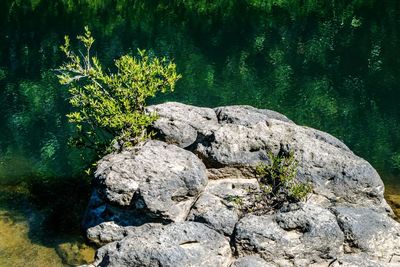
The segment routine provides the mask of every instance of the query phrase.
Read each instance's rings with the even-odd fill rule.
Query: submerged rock
[[[63,263],[69,266],[75,266],[79,265],[83,263],[90,263],[94,258],[95,250],[87,245],[78,243],[79,242],[76,242],[72,243],[62,243],[58,245],[56,249],[57,253],[60,257],[62,259]]]
[[[106,156],[99,162],[95,180],[95,187],[86,214],[84,223],[88,238],[101,247],[92,266],[224,266],[228,267],[287,266],[400,266],[400,224],[389,217],[393,214],[383,197],[384,187],[379,175],[369,163],[357,156],[342,142],[329,134],[310,128],[297,125],[282,114],[268,110],[262,110],[247,106],[230,106],[211,109],[171,102],[149,107],[148,112],[157,112],[159,116],[153,127],[161,141],[147,141],[133,149]],[[297,178],[301,181],[309,181],[313,186],[313,193],[305,202],[283,206],[263,215],[243,214],[229,197],[244,197],[260,188],[253,171],[259,162],[269,164],[271,154],[286,153],[293,150],[298,166]]]

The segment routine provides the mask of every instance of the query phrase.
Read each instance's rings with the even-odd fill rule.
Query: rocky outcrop
[[[204,161],[208,168],[217,169],[223,178],[225,168],[229,173],[231,166],[241,171],[237,175],[247,179],[249,173],[248,168],[255,165],[259,162],[268,162],[268,150],[276,154],[282,149],[294,151],[299,164],[299,175],[300,179],[311,181],[317,193],[326,197],[333,201],[343,201],[357,204],[366,203],[379,204],[383,196],[383,184],[378,174],[369,163],[353,154],[347,146],[331,135],[311,128],[296,125],[285,117],[270,111],[264,111],[253,108],[238,106],[215,108],[215,117],[212,116],[212,109],[201,108],[194,116],[188,115],[194,107],[188,108],[184,104],[168,103],[154,107],[149,110],[162,111],[160,120],[168,118],[169,124],[156,124],[155,127],[160,137],[170,143],[186,148],[196,154]],[[185,127],[179,127],[189,118],[190,120],[189,126],[196,131],[196,137],[192,136],[193,143],[185,142],[180,137],[185,135]],[[183,131],[180,133],[168,134],[173,129]],[[178,107],[183,107],[177,113]],[[206,124],[207,119],[211,122]],[[168,114],[166,118],[162,116]]]
[[[391,218],[392,212],[383,197],[384,187],[378,174],[369,163],[357,156],[338,139],[326,133],[310,128],[297,125],[283,115],[269,110],[262,110],[247,106],[231,106],[212,109],[202,108],[172,102],[149,107],[147,112],[157,112],[159,119],[152,125],[160,141],[146,141],[133,149],[106,156],[99,162],[94,181],[95,188],[86,213],[84,224],[89,239],[100,246],[93,266],[224,266],[228,267],[263,266],[400,266],[400,225]],[[313,186],[313,193],[305,202],[289,204],[265,215],[243,214],[229,197],[234,196],[243,197],[260,188],[253,172],[259,162],[269,164],[269,154],[287,153],[292,150],[298,163],[298,180],[310,182]]]

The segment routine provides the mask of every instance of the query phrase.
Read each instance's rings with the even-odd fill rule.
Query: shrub
[[[270,187],[270,192],[274,195],[282,194],[287,195],[292,202],[305,200],[305,199],[312,190],[311,185],[306,183],[302,183],[296,179],[297,173],[298,164],[294,156],[294,152],[285,153],[281,153],[276,156],[270,152],[269,154],[270,164],[268,165],[261,163],[256,167],[256,172],[258,176],[258,180],[261,187]]]
[[[235,204],[244,213],[249,213],[264,214],[280,208],[286,204],[305,201],[312,191],[312,187],[310,183],[306,183],[300,182],[297,178],[297,169],[298,165],[293,152],[284,153],[280,152],[277,156],[270,152],[269,155],[270,164],[259,163],[256,169],[256,175],[260,189],[251,189],[246,196],[228,196],[226,200]]]
[[[151,133],[147,130],[149,125],[157,118],[156,114],[149,114],[145,113],[146,99],[155,96],[157,92],[165,92],[173,90],[177,81],[181,76],[176,73],[176,65],[165,58],[150,57],[145,50],[139,50],[136,57],[125,55],[115,60],[115,73],[105,73],[96,55],[91,57],[91,48],[95,40],[86,26],[84,35],[77,37],[85,49],[85,53],[77,54],[71,50],[69,37],[65,36],[65,44],[60,47],[68,59],[58,70],[58,77],[61,84],[69,86],[70,97],[69,102],[75,110],[67,115],[70,122],[76,123],[77,136],[72,141],[73,145],[80,147],[87,147],[95,149],[99,153],[104,153],[104,147],[110,148],[111,143],[116,147],[120,149],[134,145],[143,140],[150,137]]]

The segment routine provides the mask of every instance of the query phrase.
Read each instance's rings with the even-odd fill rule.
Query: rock
[[[185,220],[191,206],[199,194],[202,192],[208,181],[204,164],[193,154],[174,145],[169,145],[163,142],[157,141],[149,141],[134,149],[117,154],[108,155],[99,162],[95,180],[100,197],[108,203],[119,207],[123,207],[147,212],[149,216],[175,221],[181,221]]]
[[[371,259],[367,254],[363,253],[359,253],[355,254],[346,254],[341,257],[340,257],[329,265],[329,267],[381,267],[394,267],[399,266],[397,263],[381,262]]]
[[[235,225],[239,219],[238,213],[233,206],[229,207],[225,205],[222,199],[206,192],[205,194],[202,194],[196,203],[193,207],[188,217],[188,220],[202,223],[208,225],[213,229],[220,233],[230,236],[234,229]]]
[[[400,224],[389,217],[393,214],[383,197],[384,185],[378,174],[369,163],[355,155],[344,143],[329,134],[310,128],[297,125],[281,114],[268,110],[262,110],[246,106],[229,106],[212,109],[202,108],[172,102],[149,107],[147,112],[158,112],[159,118],[152,126],[163,141],[147,141],[132,149],[106,156],[99,162],[94,183],[94,188],[85,217],[84,225],[89,240],[102,247],[97,252],[96,260],[91,266],[211,266],[221,267],[271,266],[278,267],[400,266]],[[271,155],[286,154],[291,151],[298,163],[297,180],[312,182],[313,191],[304,203],[284,203],[279,208],[267,207],[268,213],[264,215],[245,214],[239,208],[240,203],[257,199],[248,195],[260,189],[254,169],[261,162],[269,164]],[[395,202],[395,197],[389,195],[390,201]]]
[[[268,263],[264,260],[258,256],[248,256],[240,258],[239,258],[232,263],[230,267],[276,267],[277,265],[270,263]]]
[[[254,169],[253,167],[243,166],[234,166],[236,167],[229,166],[225,166],[227,167],[217,168],[208,168],[207,171],[208,178],[212,180],[225,179],[247,179],[256,178],[255,174]]]
[[[248,126],[254,125],[260,122],[266,122],[272,119],[283,121],[289,123],[294,123],[283,115],[277,112],[269,110],[263,109],[258,109],[251,106],[237,105],[235,106],[229,106],[219,107],[214,109],[218,119],[218,122],[222,124],[227,123],[239,125]]]
[[[400,225],[386,214],[381,212],[378,212],[372,208],[348,207],[340,206],[333,209],[337,217],[338,222],[345,235],[345,250],[349,253],[363,252],[369,255],[387,262],[397,255],[400,255]],[[400,261],[398,263],[400,266]]]
[[[121,241],[111,243],[99,249],[93,266],[126,267],[146,266],[150,267],[157,266],[185,267],[194,266],[217,267],[229,266],[232,257],[229,242],[223,235],[221,235],[200,223],[192,222],[185,222],[181,223],[173,223],[164,226],[160,225],[144,225],[140,227],[136,227],[126,238]]]
[[[199,135],[206,135],[212,129],[218,128],[218,121],[215,113],[212,109],[196,107],[175,102],[170,102],[162,104],[147,107],[147,112],[155,112],[160,118],[155,122],[153,126],[157,133],[159,138],[169,143],[172,143],[184,148],[189,146],[194,143],[198,139]]]
[[[263,126],[259,127],[258,131],[252,128],[240,125],[226,124],[217,129],[208,140],[198,143],[194,150],[205,163],[209,167],[220,168],[228,166],[250,166],[255,165],[260,162],[268,160],[267,151],[279,151],[279,142],[276,140],[270,140],[267,135],[262,136]]]
[[[75,266],[89,263],[93,261],[95,256],[95,250],[91,247],[87,246],[87,245],[76,242],[71,243],[69,242],[65,242],[67,243],[62,243],[57,245],[56,250],[57,253],[62,260],[63,263],[69,266]]]
[[[226,179],[210,181],[205,190],[205,191],[219,197],[223,199],[229,196],[244,196],[248,194],[250,189],[255,190],[259,188],[258,181],[254,178],[252,179]]]
[[[327,133],[308,127],[304,126],[301,126],[305,129],[308,130],[307,133],[311,138],[314,138],[328,144],[338,148],[341,149],[345,150],[352,153],[350,149],[341,141],[335,137]]]
[[[254,166],[261,162],[268,162],[268,151],[272,151],[275,155],[283,149],[292,150],[299,163],[298,171],[300,179],[312,182],[316,193],[323,195],[334,201],[340,201],[340,199],[354,203],[366,204],[372,202],[378,204],[383,202],[383,184],[379,176],[369,163],[349,151],[330,144],[320,139],[315,138],[310,129],[274,120],[270,125],[264,124],[259,124],[249,127],[231,124],[225,125],[216,130],[211,143],[199,143],[195,150],[209,167],[242,166]]]
[[[93,190],[87,207],[84,216],[82,224],[82,228],[86,230],[90,227],[92,227],[97,225],[107,220],[105,219],[107,218],[103,218],[103,213],[106,209],[106,205],[104,201],[100,198],[96,190]]]
[[[123,207],[110,203],[105,200],[101,199],[99,195],[95,189],[91,197],[84,217],[83,224],[83,229],[88,229],[92,227],[96,226],[104,222],[108,222],[112,221],[119,225],[124,226],[137,226],[141,225],[145,223],[154,222],[160,222],[164,220],[161,218],[156,218],[153,214],[144,212],[145,211],[127,207]],[[88,238],[91,240],[91,236],[89,234]],[[94,239],[93,242],[97,243],[97,240]]]
[[[169,135],[170,130],[156,123],[155,127],[164,140],[179,140],[175,143],[185,143],[184,147],[196,153],[204,162],[210,170],[211,179],[218,179],[231,177],[232,173],[239,178],[244,178],[252,175],[251,169],[260,162],[268,162],[268,151],[277,154],[281,149],[294,151],[296,158],[299,162],[299,176],[301,180],[313,182],[315,193],[325,196],[333,202],[338,202],[342,201],[368,205],[373,204],[380,205],[384,210],[387,206],[383,198],[383,184],[379,176],[369,163],[353,154],[346,145],[336,138],[326,133],[308,127],[298,126],[281,114],[267,110],[261,110],[246,106],[231,106],[215,108],[214,113],[211,109],[201,108],[175,103],[166,103],[153,106],[149,109],[159,112],[161,122],[167,119],[174,124],[179,131]],[[192,137],[190,142],[186,142],[186,134],[179,132],[189,126],[197,132],[196,139],[194,132],[190,134]]]
[[[256,179],[244,179],[240,180],[236,179],[222,179],[224,180],[210,181],[203,194],[199,198],[192,208],[187,220],[189,220],[204,223],[213,229],[228,236],[232,235],[235,226],[239,218],[239,213],[235,204],[227,200],[227,197],[242,197],[247,194],[248,189],[258,189],[258,183]]]
[[[113,221],[109,221],[111,222],[105,222],[90,228],[87,231],[87,238],[97,245],[104,245],[115,241],[119,241],[126,237],[132,228],[132,226],[130,227],[124,227],[117,224]]]
[[[171,144],[175,144],[180,147],[184,148],[189,146],[196,141],[198,136],[197,131],[193,127],[186,123],[180,121],[176,121],[166,118],[160,118],[154,123],[154,127],[158,130],[157,136],[159,136],[161,140]]]
[[[257,252],[264,260],[284,266],[301,266],[317,262],[323,262],[329,259],[334,259],[341,254],[344,237],[342,232],[337,223],[333,214],[327,210],[313,205],[304,205],[302,207],[285,212],[279,212],[273,215],[265,215],[261,216],[249,215],[241,219],[237,225],[235,231],[235,248],[240,256],[250,255]]]

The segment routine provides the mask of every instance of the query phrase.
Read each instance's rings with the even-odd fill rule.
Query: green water
[[[64,60],[58,48],[65,33],[74,36],[81,33],[85,24],[90,27],[96,39],[94,50],[105,65],[111,65],[113,58],[140,48],[149,50],[152,54],[173,58],[182,76],[174,93],[157,97],[153,103],[172,100],[203,106],[246,104],[279,111],[298,123],[326,131],[338,137],[359,155],[367,159],[381,174],[386,184],[388,199],[398,199],[400,188],[400,26],[400,2],[396,0],[218,0],[165,0],[159,1],[137,0],[1,0],[0,8],[0,186],[5,188],[24,185],[28,199],[22,206],[29,210],[35,209],[47,222],[43,230],[51,229],[60,235],[79,236],[79,219],[90,187],[81,189],[79,194],[70,195],[79,182],[76,178],[93,158],[89,153],[68,148],[67,142],[73,128],[66,122],[65,114],[69,111],[66,90],[58,85],[53,70]],[[57,205],[53,203],[54,192],[73,198],[81,203],[68,218],[62,211],[66,205],[62,198]],[[40,247],[54,248],[64,241],[54,243],[32,238],[28,231],[27,240]],[[1,201],[0,210],[10,213],[6,219],[14,218],[13,201],[7,198]],[[53,218],[71,219],[70,227],[58,226]],[[31,215],[17,211],[21,222],[29,221]],[[66,181],[71,185],[67,191],[58,188]],[[12,254],[14,258],[24,257],[24,251]],[[0,259],[4,250],[0,245]]]

